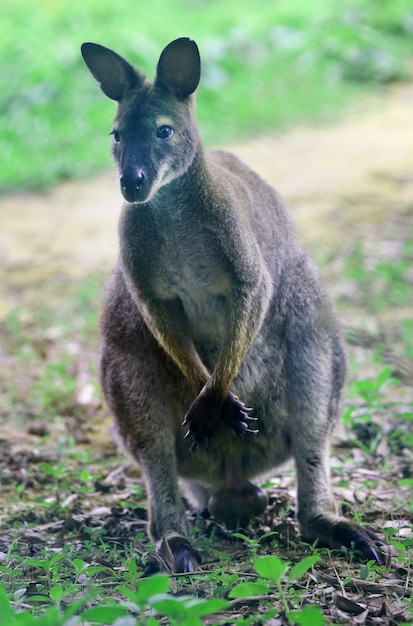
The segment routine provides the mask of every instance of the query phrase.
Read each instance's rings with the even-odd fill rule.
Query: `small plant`
[[[345,261],[345,274],[357,288],[356,297],[359,302],[367,306],[372,312],[381,312],[391,306],[396,307],[407,306],[411,299],[412,282],[410,272],[413,253],[413,242],[407,241],[395,247],[396,251],[389,254],[387,259],[377,252],[368,253],[359,239],[354,244]]]
[[[232,533],[232,536],[245,542],[251,552],[253,560],[257,557],[259,549],[261,548],[261,543],[266,539],[273,536],[277,535],[277,531],[270,531],[258,537],[249,537],[243,533],[237,532]]]
[[[385,431],[373,420],[376,416],[382,414],[385,409],[386,403],[386,397],[385,393],[390,386],[397,384],[397,380],[393,378],[391,368],[387,366],[373,379],[358,380],[351,385],[347,391],[347,395],[352,400],[343,412],[343,423],[350,428],[355,437],[351,439],[352,443],[364,451],[367,455],[372,456],[374,455],[378,445],[385,435]]]
[[[41,410],[47,412],[51,411],[61,413],[65,410],[76,388],[76,381],[73,374],[71,361],[67,355],[63,355],[59,360],[53,363],[46,363],[43,371],[34,386],[34,395],[37,400]]]
[[[395,380],[392,375],[392,371],[390,367],[385,367],[377,376],[374,380],[362,380],[354,382],[349,392],[353,397],[357,396],[361,398],[365,407],[369,410],[382,406],[383,398],[383,392],[388,385],[395,384]]]
[[[149,626],[160,623],[155,619],[154,614],[166,616],[170,625],[185,626],[202,626],[201,618],[211,615],[228,607],[229,603],[225,600],[215,599],[202,599],[187,595],[174,596],[168,593],[170,586],[170,579],[164,575],[157,575],[138,582],[136,591],[122,587],[116,589],[127,599],[116,606],[110,605],[103,605],[89,609],[82,613],[82,618],[93,623],[102,621],[106,624],[113,624],[118,619],[131,614],[139,615],[139,624],[145,624]]]
[[[22,607],[24,596],[20,591],[15,594],[15,605],[11,602],[3,586],[0,583],[0,608],[1,622],[2,626],[79,626],[80,620],[75,617],[81,610],[84,605],[91,599],[91,596],[82,598],[71,603],[70,607],[61,612],[57,606],[51,606],[47,608],[39,614],[34,614],[30,611]],[[60,588],[56,587],[52,594],[55,599],[54,604],[59,604],[62,594]]]
[[[243,598],[268,596],[275,592],[284,614],[290,624],[323,624],[324,622],[321,612],[312,607],[309,613],[308,608],[294,609],[289,605],[297,603],[297,596],[290,586],[306,574],[311,567],[320,559],[317,555],[306,557],[293,566],[288,562],[271,555],[258,557],[254,563],[254,569],[259,577],[256,582],[242,582],[234,586],[229,593],[229,598]],[[309,615],[316,620],[311,622],[305,618]]]

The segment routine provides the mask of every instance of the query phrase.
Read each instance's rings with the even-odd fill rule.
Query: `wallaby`
[[[181,479],[187,497],[194,506],[208,509],[215,518],[230,527],[245,526],[251,518],[262,513],[268,501],[265,492],[251,482],[293,456],[297,473],[297,517],[303,539],[332,547],[354,547],[367,559],[381,560],[380,542],[372,532],[336,514],[329,478],[330,435],[337,420],[346,367],[339,323],[310,260],[298,245],[293,225],[276,191],[229,152],[204,150],[194,118],[194,94],[200,79],[200,58],[196,42],[182,37],[170,43],[161,54],[153,83],[111,49],[90,42],[82,45],[85,62],[107,96],[119,103],[113,126],[113,155],[118,168],[121,191],[125,199],[119,227],[120,259],[106,286],[101,321],[100,375],[102,387],[123,444],[140,465],[149,498],[149,535],[158,545],[167,538],[175,572],[192,572],[200,563],[199,553],[188,541],[188,522],[177,479]]]

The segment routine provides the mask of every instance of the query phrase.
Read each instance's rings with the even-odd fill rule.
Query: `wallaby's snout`
[[[154,155],[154,142],[151,136],[147,137],[143,129],[139,128],[136,133],[126,130],[121,133],[116,129],[120,122],[116,119],[112,133],[113,139],[112,153],[118,168],[121,193],[128,203],[144,203],[150,198],[162,182],[158,176],[160,162],[167,160],[165,155]]]
[[[122,194],[127,201],[131,203],[136,202],[141,202],[145,200],[148,194],[147,177],[142,169],[137,169],[127,168],[120,176],[119,180]]]

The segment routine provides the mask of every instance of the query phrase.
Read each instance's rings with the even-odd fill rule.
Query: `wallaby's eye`
[[[173,128],[167,125],[163,125],[158,128],[156,136],[160,139],[164,140],[168,140],[173,136],[174,132]]]
[[[110,133],[113,137],[114,143],[117,144],[120,142],[120,133],[118,131],[114,130]]]

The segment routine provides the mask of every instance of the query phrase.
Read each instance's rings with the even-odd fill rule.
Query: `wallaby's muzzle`
[[[148,180],[142,169],[129,169],[120,175],[119,181],[122,194],[127,201],[131,203],[138,202],[144,202],[148,197],[150,190],[150,185],[148,184]]]

